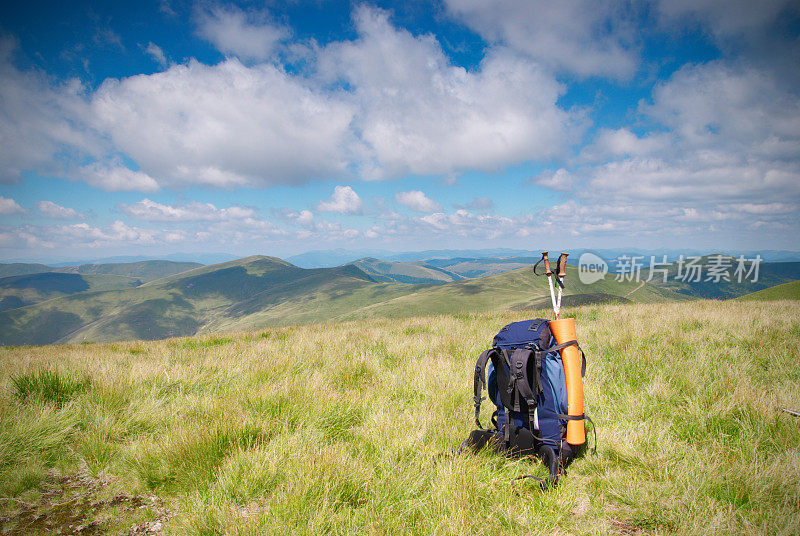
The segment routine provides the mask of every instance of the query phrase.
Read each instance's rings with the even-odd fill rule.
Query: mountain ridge
[[[173,273],[179,273],[188,269],[201,266],[201,264],[192,262],[179,262],[161,259],[121,263],[88,263],[65,266],[51,266],[43,264],[22,263],[0,264],[0,278],[21,275],[39,273],[73,273],[87,275],[114,275],[134,277],[147,281]]]
[[[304,269],[276,257],[257,255],[213,265],[199,267],[127,289],[87,291],[0,313],[0,344],[47,344],[64,342],[153,339],[299,323],[311,323],[376,315],[392,317],[414,314],[443,314],[452,312],[518,308],[541,303],[547,298],[546,283],[527,268],[478,279],[464,279],[447,283],[415,284],[382,281],[353,264],[327,268]],[[636,286],[630,283],[603,282],[590,289],[578,282],[575,267],[569,267],[570,281],[564,303],[574,300],[585,302],[620,300],[644,301],[682,299],[679,295],[649,286],[637,292],[632,298],[623,298]]]
[[[30,305],[0,312],[0,344],[47,344],[65,342],[152,339],[300,324],[378,317],[398,318],[413,315],[431,315],[550,308],[550,298],[546,278],[534,275],[531,265],[482,277],[420,283],[397,282],[408,275],[393,270],[456,278],[459,274],[448,275],[425,263],[403,263],[372,258],[330,268],[302,268],[277,257],[254,255],[240,259],[195,268],[153,280],[134,287],[103,289],[95,287]],[[666,284],[616,278],[612,272],[592,284],[581,283],[577,267],[568,265],[563,303],[565,307],[587,304],[691,300],[704,293],[724,297],[734,297],[757,287],[747,286],[715,285],[702,281],[698,284],[670,281]],[[800,263],[767,263],[762,266],[761,287],[793,277],[800,279]],[[46,277],[113,278],[118,276],[45,273]],[[674,276],[677,266],[669,265],[668,270]],[[493,259],[502,265],[507,260]]]

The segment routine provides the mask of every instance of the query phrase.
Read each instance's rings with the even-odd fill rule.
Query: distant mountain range
[[[458,258],[471,260],[491,258],[540,258],[542,250],[527,250],[503,248],[490,249],[432,250],[405,252],[396,252],[385,250],[352,250],[340,249],[312,251],[288,257],[287,261],[304,268],[334,267],[353,262],[362,258],[376,258],[386,261],[413,262],[425,262],[432,265],[431,260],[450,260]],[[616,248],[612,249],[577,249],[570,252],[570,263],[575,264],[582,253],[588,252],[596,254],[608,262],[625,255],[630,256],[635,255],[647,257],[654,256],[659,259],[666,254],[668,261],[676,261],[681,256],[700,256],[709,254],[707,250],[685,249],[646,250],[634,248]],[[781,262],[800,261],[800,252],[784,250],[732,250],[722,252],[736,258],[743,254],[746,258],[754,258],[759,254],[764,262]],[[550,252],[555,256],[561,251],[554,250]]]
[[[56,268],[40,265],[0,265],[1,273],[14,273],[0,280],[0,344],[45,344],[66,342],[164,338],[210,332],[259,329],[266,326],[333,321],[380,316],[388,317],[550,308],[550,298],[546,278],[534,276],[531,265],[539,256],[435,259],[425,261],[388,261],[366,257],[337,267],[305,269],[275,257],[254,256],[212,265],[158,261]],[[577,267],[569,266],[563,306],[611,302],[645,302],[695,299],[699,297],[730,298],[800,279],[800,263],[761,263],[758,281],[677,281],[677,265],[668,266],[668,282],[648,281],[645,272],[640,280],[621,280],[612,273],[591,284],[581,283]],[[49,271],[30,273],[25,271],[45,269]]]
[[[426,262],[459,258],[468,259],[525,257],[540,257],[541,250],[514,249],[510,248],[406,251],[402,252],[378,249],[360,249],[352,250],[339,248],[327,250],[316,250],[286,257],[286,261],[303,268],[314,268],[339,266],[364,258],[375,258],[387,261],[410,262]],[[74,260],[68,261],[43,258],[29,259],[8,259],[5,263],[45,265],[49,267],[64,267],[88,264],[105,264],[130,263],[154,260],[165,260],[177,262],[190,262],[207,265],[236,260],[239,256],[227,253],[172,253],[167,255],[157,256],[121,256]],[[608,262],[622,255],[642,255],[646,257],[653,255],[660,259],[665,253],[670,261],[677,260],[680,255],[689,256],[701,256],[707,254],[708,250],[686,249],[646,250],[635,248],[590,249],[571,249],[570,261],[574,264],[582,253],[589,252],[596,254]],[[800,251],[778,250],[726,250],[726,254],[735,257],[742,255],[750,259],[759,254],[764,262],[783,262],[800,261]],[[552,254],[556,255],[561,251],[551,250]]]
[[[203,265],[219,263],[240,258],[235,255],[224,253],[174,253],[160,256],[138,255],[126,255],[95,258],[89,258],[66,260],[40,257],[31,259],[8,259],[4,263],[25,264],[40,264],[52,267],[63,267],[90,264],[108,264],[131,263],[144,261],[163,260],[177,262],[190,262]]]
[[[95,291],[91,289],[0,313],[0,344],[43,344],[86,340],[99,341],[134,339],[154,339],[205,332],[254,329],[266,326],[368,317],[372,315],[395,316],[481,311],[546,306],[549,299],[546,281],[534,276],[529,268],[481,278],[434,284],[406,284],[381,280],[380,267],[390,271],[399,269],[397,264],[363,260],[364,269],[352,264],[331,268],[304,269],[273,257],[254,256],[220,264],[200,267],[151,281],[132,288]],[[617,301],[648,301],[686,298],[668,289],[661,289],[648,285],[643,288],[632,282],[602,281],[587,287],[578,281],[574,268],[570,267],[571,274],[565,304]]]

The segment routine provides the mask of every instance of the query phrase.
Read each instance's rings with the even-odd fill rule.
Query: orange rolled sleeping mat
[[[569,416],[582,417],[584,413],[584,405],[581,358],[578,346],[572,344],[560,350],[565,374]],[[574,318],[564,318],[555,320],[549,322],[552,333],[556,340],[557,344],[577,340]],[[571,445],[580,445],[586,442],[585,428],[583,419],[569,419],[567,423],[567,431],[566,440]]]

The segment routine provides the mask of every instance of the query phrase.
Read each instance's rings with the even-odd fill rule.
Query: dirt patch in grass
[[[656,519],[611,519],[610,522],[612,528],[616,533],[625,536],[651,534],[654,532],[664,533],[673,533],[676,529],[671,523]]]
[[[85,470],[68,475],[52,472],[47,476],[38,490],[29,497],[12,499],[0,498],[0,532],[3,536],[42,535],[47,534],[80,535],[118,534],[155,536],[162,535],[164,526],[173,514],[160,497],[150,495],[115,493],[110,482],[92,477]]]

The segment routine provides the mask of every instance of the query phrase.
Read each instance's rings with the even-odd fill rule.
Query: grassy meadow
[[[528,481],[513,488],[512,477],[545,469],[534,460],[509,460],[488,454],[448,456],[472,428],[472,376],[475,360],[499,328],[510,321],[549,315],[546,310],[361,320],[158,341],[0,348],[0,522],[4,534],[128,534],[419,534],[456,535],[707,534],[788,535],[800,533],[800,420],[776,408],[800,408],[800,302],[692,302],[583,306],[564,311],[577,320],[579,340],[589,359],[585,383],[587,410],[597,423],[598,450],[575,460],[557,488],[543,494]]]

